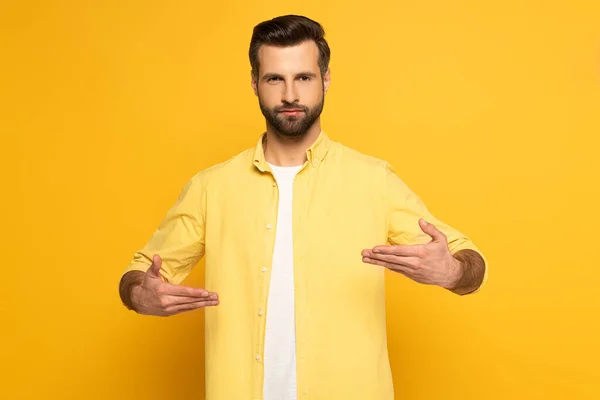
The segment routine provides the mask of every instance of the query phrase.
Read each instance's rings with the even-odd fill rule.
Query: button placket
[[[260,298],[258,299],[257,322],[257,341],[255,357],[256,367],[255,392],[257,396],[260,396],[263,390],[264,376],[264,362],[261,356],[264,352],[265,327],[266,323],[264,316],[266,313],[268,293],[270,284],[268,269],[272,262],[275,237],[272,233],[275,231],[275,221],[277,221],[278,208],[278,198],[279,196],[278,185],[273,176],[271,195],[271,199],[270,203],[264,232],[265,236],[265,257],[263,266],[261,266],[261,272],[259,280],[261,288],[260,291]]]

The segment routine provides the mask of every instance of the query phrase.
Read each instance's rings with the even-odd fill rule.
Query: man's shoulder
[[[250,147],[241,151],[233,156],[216,164],[214,164],[201,170],[194,174],[190,180],[197,181],[201,181],[205,183],[215,180],[221,180],[226,179],[231,174],[235,174],[236,176],[245,171],[251,171],[252,163],[252,159],[254,152],[254,148]]]
[[[389,161],[365,153],[356,149],[343,144],[339,142],[333,142],[334,150],[334,158],[336,158],[343,163],[353,165],[360,168],[370,168],[377,170],[385,169],[389,165]]]

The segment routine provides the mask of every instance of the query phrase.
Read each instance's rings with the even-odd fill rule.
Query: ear
[[[250,71],[251,77],[251,85],[254,92],[255,96],[258,96],[257,87],[257,82],[255,78],[252,70]]]
[[[327,72],[324,74],[323,79],[324,88],[324,92],[327,93],[330,83],[331,83],[330,68],[328,68]]]

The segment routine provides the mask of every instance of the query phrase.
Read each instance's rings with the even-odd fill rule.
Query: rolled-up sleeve
[[[184,280],[204,254],[205,248],[205,235],[206,187],[204,174],[200,172],[186,182],[176,202],[168,211],[159,226],[142,249],[136,251],[130,263],[123,274],[133,270],[146,271],[152,263],[153,254],[158,254],[162,259],[161,274],[166,281],[177,284]]]
[[[424,244],[431,241],[431,237],[421,230],[418,221],[421,217],[430,223],[447,236],[449,251],[453,254],[460,250],[469,249],[473,250],[480,254],[485,264],[485,271],[483,280],[480,286],[470,294],[478,292],[484,285],[487,280],[488,272],[488,264],[483,254],[469,238],[456,229],[438,219],[431,213],[423,202],[400,178],[391,165],[386,163],[386,197],[388,209],[387,219],[388,223],[388,242],[394,245],[398,244],[403,245]]]

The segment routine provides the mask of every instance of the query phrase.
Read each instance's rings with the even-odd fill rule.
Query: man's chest
[[[387,232],[386,208],[383,193],[351,179],[309,179],[300,173],[295,179],[292,187],[279,188],[277,182],[270,176],[265,176],[237,185],[221,185],[218,190],[208,193],[206,208],[206,247],[208,253],[212,247],[235,249],[242,254],[248,255],[257,254],[261,255],[272,250],[278,227],[291,230],[294,255],[299,259],[317,257],[323,262],[343,264],[360,259],[361,250],[386,242]]]

